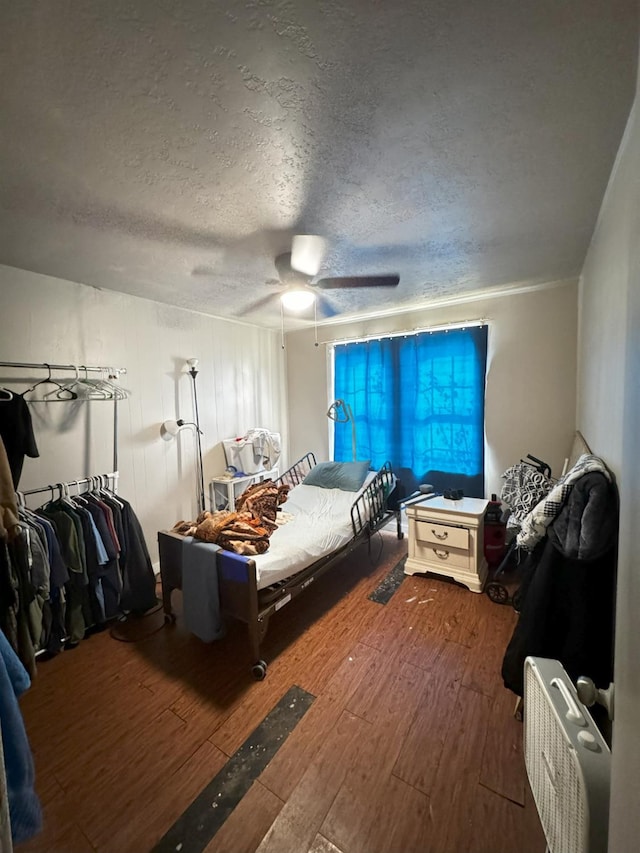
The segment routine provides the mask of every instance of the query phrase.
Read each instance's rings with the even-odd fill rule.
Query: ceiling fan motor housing
[[[291,265],[291,253],[285,253],[276,257],[275,262],[275,266],[281,281],[286,284],[307,284],[311,279],[311,277],[293,269]]]

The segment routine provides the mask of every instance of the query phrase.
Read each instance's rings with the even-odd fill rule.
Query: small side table
[[[251,485],[267,479],[277,479],[279,475],[279,469],[276,467],[269,470],[265,470],[252,475],[247,475],[230,479],[218,477],[211,479],[209,486],[211,511],[226,509],[235,511],[235,500]]]
[[[447,576],[465,585],[473,592],[481,592],[487,575],[487,564],[484,554],[484,517],[489,501],[473,498],[464,498],[458,501],[436,497],[431,499],[410,504],[406,510],[409,523],[409,551],[403,572],[410,575],[420,572],[429,572]]]

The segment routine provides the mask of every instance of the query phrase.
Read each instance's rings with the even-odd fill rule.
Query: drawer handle
[[[441,559],[448,559],[450,552],[446,550],[442,549],[434,549],[434,553]]]
[[[432,530],[432,534],[439,540],[446,540],[448,537],[448,532],[446,531],[440,534],[433,529]]]

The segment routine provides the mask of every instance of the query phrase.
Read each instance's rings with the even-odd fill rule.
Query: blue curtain
[[[487,327],[472,328],[420,334],[336,346],[334,352],[334,395],[351,405],[356,425],[357,459],[370,459],[375,469],[389,459],[408,493],[416,489],[419,483],[430,482],[439,490],[446,488],[463,488],[465,496],[484,496],[484,399],[487,341]],[[351,423],[335,423],[334,460],[347,461],[352,459]]]

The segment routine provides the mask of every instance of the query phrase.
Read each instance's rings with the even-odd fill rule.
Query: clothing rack
[[[116,379],[127,373],[127,369],[123,367],[118,368],[102,366],[44,363],[23,363],[0,361],[0,367],[15,369],[37,369],[48,370],[51,378],[51,371],[74,371],[78,377],[80,371],[86,373],[100,373]],[[118,397],[114,395],[112,399],[114,404],[113,423],[113,468],[116,473],[118,469]]]
[[[127,369],[101,366],[74,365],[68,364],[38,363],[19,363],[0,361],[0,367],[6,367],[20,369],[43,369],[73,371],[83,370],[83,372],[102,373],[110,373],[113,375],[122,375],[127,373]]]
[[[27,490],[19,490],[15,493],[19,496],[26,496],[40,493],[49,492],[53,494],[56,489],[61,490],[73,486],[90,485],[104,478],[113,482],[112,491],[117,495],[117,490],[119,474],[118,470],[113,472],[67,481]]]

